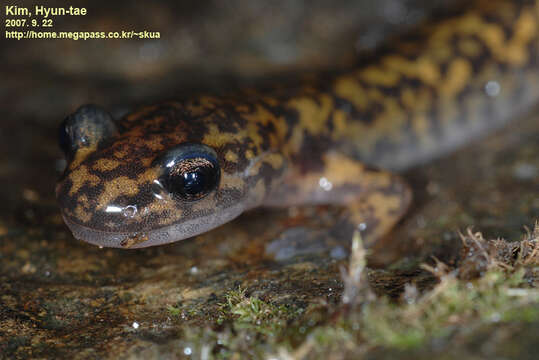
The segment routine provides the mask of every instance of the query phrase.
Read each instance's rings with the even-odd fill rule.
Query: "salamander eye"
[[[110,114],[100,107],[89,104],[80,107],[72,114],[67,117],[62,123],[59,128],[59,145],[69,159],[73,157],[76,151],[82,148],[95,146],[105,139],[110,137],[116,134],[117,130]]]
[[[217,155],[213,149],[201,144],[182,144],[157,160],[163,168],[163,172],[158,181],[166,190],[184,200],[193,201],[201,199],[218,187],[220,179],[220,168],[217,159]]]

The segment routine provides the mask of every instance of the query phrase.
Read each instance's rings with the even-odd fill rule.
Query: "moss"
[[[255,334],[261,334],[271,337],[276,337],[282,333],[288,322],[300,316],[303,311],[303,309],[292,306],[279,305],[264,301],[256,297],[252,297],[246,296],[246,289],[239,288],[225,294],[226,303],[221,304],[221,315],[218,320],[221,324],[225,318],[233,319],[233,325],[235,329],[242,329],[253,332]]]
[[[524,284],[524,275],[525,271],[521,270],[508,275],[499,269],[493,269],[488,271],[480,278],[474,281],[463,281],[457,278],[454,271],[442,276],[439,284],[432,290],[426,293],[417,300],[408,304],[395,304],[385,300],[370,304],[363,309],[364,315],[360,321],[367,342],[399,348],[407,348],[422,345],[426,340],[447,335],[457,327],[471,326],[488,322],[497,322],[503,320],[515,319],[515,310],[539,302],[539,293],[521,288]],[[514,292],[515,288],[520,288],[521,292]],[[529,318],[534,319],[533,314]]]
[[[194,356],[207,356],[211,358],[266,358],[270,357],[298,359],[311,358],[327,358],[337,354],[356,354],[380,347],[398,352],[404,350],[416,349],[435,339],[443,339],[455,334],[468,334],[481,327],[509,322],[531,322],[539,320],[539,291],[530,287],[534,272],[539,262],[539,225],[527,234],[521,242],[512,243],[501,240],[485,240],[480,234],[469,231],[462,237],[463,249],[455,267],[451,267],[437,260],[431,265],[421,265],[439,282],[432,288],[422,293],[413,285],[407,284],[399,302],[384,296],[373,296],[366,272],[365,253],[359,236],[354,236],[349,268],[342,271],[344,286],[342,305],[334,306],[325,303],[308,305],[304,307],[285,305],[250,296],[248,290],[240,287],[224,294],[222,302],[218,304],[218,315],[214,324],[209,327],[184,329],[184,343]],[[181,307],[169,306],[170,315],[181,315]]]
[[[531,303],[531,304],[513,309],[510,310],[503,314],[502,321],[511,322],[535,322],[539,321],[539,307],[537,303]]]
[[[175,316],[180,316],[182,311],[181,308],[170,305],[170,306],[167,307],[168,312],[169,310],[170,315]]]

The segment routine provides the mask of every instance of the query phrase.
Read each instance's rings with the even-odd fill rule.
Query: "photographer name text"
[[[53,16],[82,16],[87,15],[87,9],[83,7],[75,7],[71,6],[67,7],[48,7],[41,5],[37,5],[33,8],[33,12],[28,7],[22,7],[14,5],[6,5],[5,8],[5,16],[18,16],[22,17],[25,16],[27,17],[38,16],[46,18]]]

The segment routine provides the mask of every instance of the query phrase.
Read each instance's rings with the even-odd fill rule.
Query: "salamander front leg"
[[[405,182],[398,176],[381,170],[373,169],[347,156],[337,153],[330,153],[323,156],[318,170],[302,174],[301,169],[292,169],[281,186],[268,197],[267,205],[303,205],[332,204],[345,206],[342,217],[332,233],[345,241],[350,240],[355,229],[360,229],[365,245],[370,246],[390,230],[406,211],[411,201],[411,191]]]
[[[334,229],[341,236],[346,236],[347,239],[351,239],[351,235],[356,229],[361,231],[364,242],[367,246],[371,246],[379,239],[390,231],[406,211],[409,205],[411,198],[411,193],[407,185],[399,178],[393,175],[386,173],[380,173],[379,176],[387,176],[390,183],[387,186],[375,188],[358,195],[356,199],[345,204],[346,208],[339,226]]]

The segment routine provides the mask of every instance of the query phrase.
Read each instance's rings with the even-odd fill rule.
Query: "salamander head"
[[[60,143],[68,159],[68,165],[56,188],[56,193],[64,219],[76,238],[96,245],[108,247],[138,248],[168,243],[194,236],[232,220],[252,204],[252,178],[246,169],[252,167],[254,159],[248,160],[238,154],[241,146],[235,139],[214,141],[214,137],[205,137],[209,120],[202,119],[185,121],[170,115],[152,115],[123,126],[125,131],[120,131],[107,112],[95,105],[87,105],[80,108],[63,122],[60,128]],[[187,125],[194,130],[188,133],[184,131]]]

